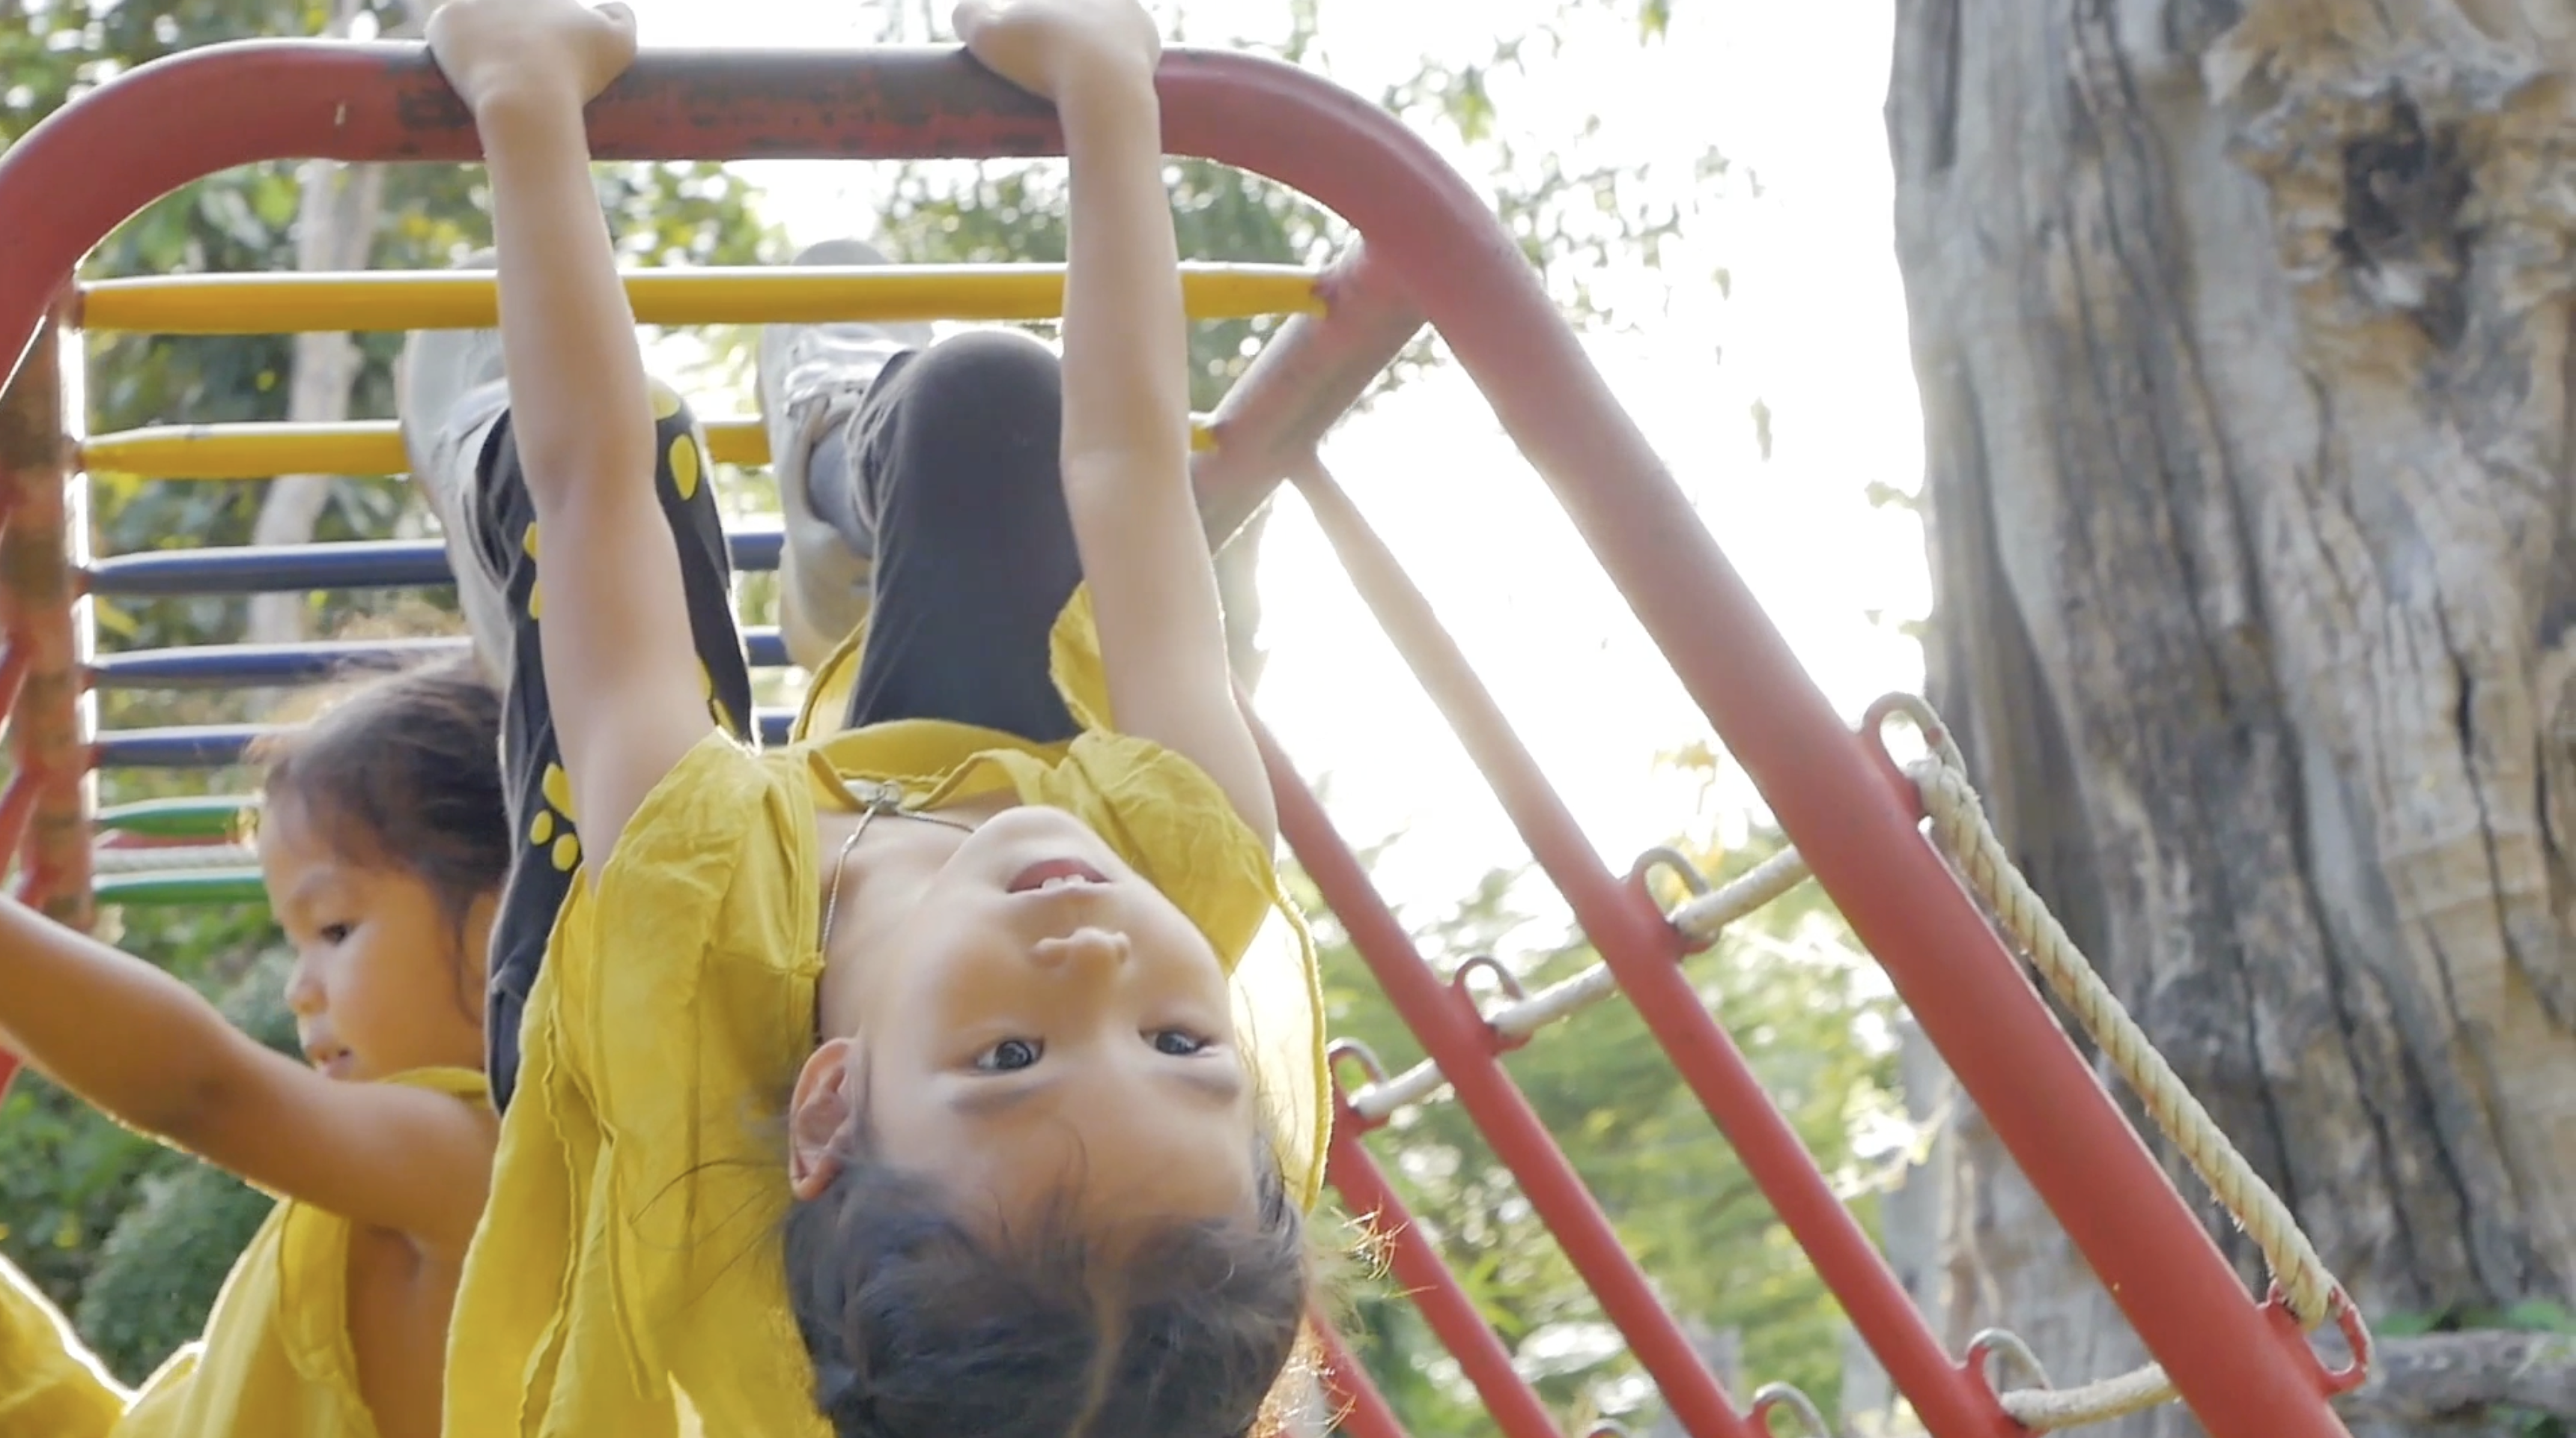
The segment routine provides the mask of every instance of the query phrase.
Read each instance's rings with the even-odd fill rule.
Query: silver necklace
[[[976,825],[937,814],[908,810],[902,807],[903,791],[899,785],[874,781],[844,782],[845,790],[862,805],[859,822],[836,852],[827,891],[827,903],[820,938],[820,949],[828,955],[847,859],[875,819],[882,814],[946,827],[972,834]]]

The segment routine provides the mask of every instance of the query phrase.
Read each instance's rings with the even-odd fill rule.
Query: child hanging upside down
[[[816,680],[797,745],[750,753],[750,693],[703,442],[676,394],[646,378],[591,177],[581,108],[632,60],[632,17],[563,0],[456,0],[431,18],[431,50],[475,117],[489,165],[502,311],[499,335],[416,334],[406,350],[402,402],[415,471],[436,494],[481,647],[510,683],[505,758],[521,850],[493,943],[490,1075],[505,1112],[491,1211],[467,1264],[449,1360],[450,1434],[667,1434],[675,1381],[718,1435],[1227,1437],[1275,1428],[1311,1285],[1303,1216],[1318,1194],[1326,1105],[1312,955],[1277,886],[1271,790],[1232,688],[1213,571],[1189,482],[1185,322],[1160,152],[1154,28],[1133,0],[1030,0],[960,8],[957,27],[980,62],[1058,106],[1074,176],[1062,362],[1030,338],[839,325],[771,328],[761,343],[760,397],[790,522],[782,626]],[[807,252],[807,263],[875,262],[846,242]]]
[[[0,1438],[435,1438],[450,1307],[489,1178],[496,1129],[478,1062],[487,941],[513,848],[497,766],[500,697],[469,664],[445,664],[365,684],[314,722],[267,744],[258,848],[270,904],[297,957],[286,995],[310,1066],[279,1055],[239,1031],[184,982],[11,903],[0,902],[0,1044],[120,1121],[185,1149],[282,1199],[234,1266],[204,1330],[133,1395],[114,1385],[25,1278],[0,1264]]]

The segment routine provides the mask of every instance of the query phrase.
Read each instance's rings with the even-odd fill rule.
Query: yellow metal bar
[[[214,335],[489,328],[497,324],[495,282],[489,271],[189,275],[100,281],[82,285],[78,322],[88,330]],[[638,321],[660,325],[842,321],[1035,320],[1061,316],[1064,269],[1061,265],[899,265],[880,267],[755,267],[628,271],[624,280]],[[1192,318],[1209,319],[1323,312],[1315,272],[1295,267],[1245,264],[1190,264],[1182,266],[1185,303]]]
[[[383,423],[291,425],[161,426],[97,435],[81,446],[80,463],[91,474],[121,474],[152,478],[241,479],[304,473],[365,476],[402,474],[410,467],[397,428]]]
[[[80,447],[80,463],[87,472],[157,479],[225,480],[266,479],[285,474],[378,476],[406,474],[410,465],[396,424],[389,421],[331,424],[250,424],[150,427],[95,436]],[[705,422],[710,455],[716,462],[748,466],[767,465],[769,458],[765,430],[757,418],[739,417]],[[1193,420],[1193,448],[1212,449],[1214,437],[1203,420]]]

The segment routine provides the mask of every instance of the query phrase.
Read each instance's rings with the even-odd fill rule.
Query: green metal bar
[[[99,815],[96,827],[101,833],[114,832],[153,839],[230,839],[238,833],[241,820],[258,807],[258,799],[246,796],[211,795],[141,801],[107,808]]]
[[[266,893],[260,871],[254,868],[226,868],[218,869],[145,872],[100,875],[92,885],[97,904],[202,904],[233,903],[266,905]]]

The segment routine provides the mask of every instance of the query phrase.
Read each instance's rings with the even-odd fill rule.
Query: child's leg
[[[507,683],[502,750],[514,829],[527,841],[513,864],[491,941],[486,1040],[494,1106],[506,1106],[517,1080],[521,1016],[581,856],[552,721],[540,650],[542,541],[511,432],[498,345],[489,334],[430,332],[413,335],[406,348],[402,392],[405,430],[417,476],[430,491],[442,519],[463,606],[475,623],[477,647]],[[656,382],[657,489],[676,541],[690,621],[714,717],[738,737],[748,734],[752,716],[748,668],[732,614],[729,563],[703,438],[689,410],[673,391]]]
[[[1061,375],[1055,355],[1029,337],[1008,331],[976,331],[858,365],[832,363],[835,354],[859,353],[864,326],[773,327],[762,344],[770,363],[761,394],[777,448],[813,516],[832,516],[845,551],[873,558],[873,610],[847,722],[853,726],[916,716],[976,724],[1047,742],[1071,736],[1076,727],[1051,679],[1051,628],[1081,577],[1059,469]],[[831,423],[781,424],[780,415],[827,414]]]
[[[878,375],[901,355],[930,346],[933,334],[928,324],[841,323],[768,327],[759,346],[759,389],[785,523],[779,575],[781,635],[792,659],[810,671],[816,670],[865,615],[871,597],[873,542],[844,466],[835,458],[815,464],[818,446],[831,445],[860,409]],[[795,258],[799,266],[867,266],[887,263],[877,250],[856,240],[831,240],[809,247]]]
[[[882,376],[847,435],[857,492],[875,520],[875,605],[847,722],[854,726],[912,717],[939,718],[1049,741],[1071,737],[1077,727],[1051,677],[1050,644],[1054,623],[1083,577],[1064,497],[1060,466],[1061,380],[1057,357],[1032,338],[1006,330],[962,334],[906,359]]]

